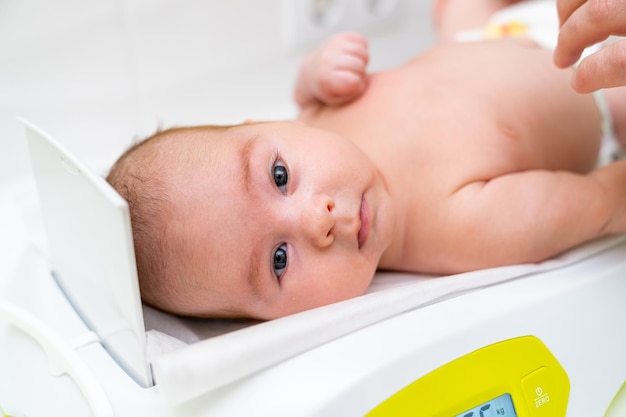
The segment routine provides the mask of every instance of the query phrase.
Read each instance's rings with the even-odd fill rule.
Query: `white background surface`
[[[36,0],[0,0],[0,184],[29,174],[30,168],[24,134],[15,117],[20,116],[32,121],[87,163],[103,174],[117,156],[133,141],[153,133],[159,126],[170,127],[175,125],[240,122],[249,117],[264,118],[294,110],[291,99],[292,87],[300,60],[314,45],[289,46],[284,37],[280,0]],[[432,42],[431,0],[399,0],[400,13],[390,22],[363,30],[370,40],[372,59],[370,69],[377,70],[398,64]]]

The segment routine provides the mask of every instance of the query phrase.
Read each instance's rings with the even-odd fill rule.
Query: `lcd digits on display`
[[[512,400],[511,395],[507,393],[493,399],[455,416],[453,417],[517,417]]]

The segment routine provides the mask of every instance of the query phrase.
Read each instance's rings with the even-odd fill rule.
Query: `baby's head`
[[[172,313],[196,316],[274,318],[353,297],[362,294],[370,283],[382,254],[391,242],[394,219],[392,203],[381,175],[363,152],[343,137],[295,122],[268,122],[226,127],[191,127],[165,130],[132,147],[116,163],[106,179],[129,203],[141,294],[146,303]]]

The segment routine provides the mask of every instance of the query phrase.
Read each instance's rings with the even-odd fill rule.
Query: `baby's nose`
[[[305,235],[316,245],[320,247],[326,247],[333,243],[334,239],[333,229],[335,225],[335,220],[333,212],[335,205],[333,199],[328,196],[323,195],[319,195],[306,202],[300,220],[300,224]]]

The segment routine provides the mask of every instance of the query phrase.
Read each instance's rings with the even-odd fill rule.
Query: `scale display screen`
[[[455,416],[453,417],[517,417],[512,400],[511,395],[507,393],[500,396]]]

